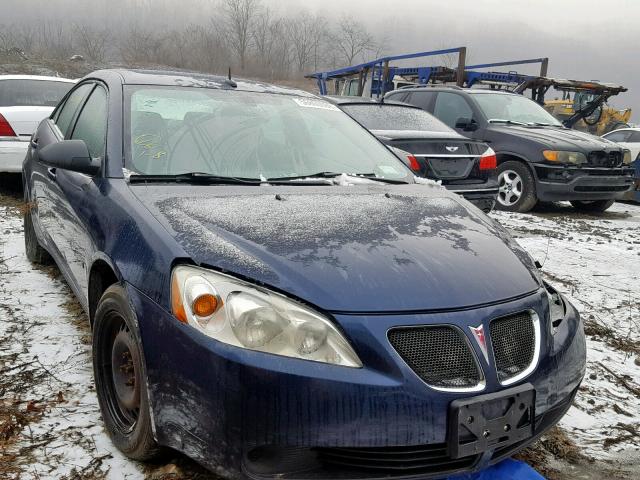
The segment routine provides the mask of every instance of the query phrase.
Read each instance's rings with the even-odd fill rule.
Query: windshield
[[[343,110],[352,116],[360,123],[370,130],[402,130],[444,132],[454,133],[450,128],[430,114],[425,111],[420,109],[388,104],[375,104],[347,104],[340,106]]]
[[[0,107],[23,106],[44,106],[55,107],[64,96],[74,85],[72,82],[63,82],[43,80],[18,80],[9,79],[7,80],[0,80]]]
[[[541,124],[557,126],[561,126],[561,123],[534,101],[520,95],[512,95],[496,93],[482,93],[480,94],[474,94],[474,98],[487,119],[491,121],[501,120],[527,124]]]
[[[324,172],[374,175],[381,178],[403,179],[411,176],[411,172],[388,149],[337,107],[321,99],[288,95],[190,87],[153,87],[129,87],[129,154],[124,166],[134,173],[150,175],[172,175],[195,172],[219,176],[258,179],[298,177]]]

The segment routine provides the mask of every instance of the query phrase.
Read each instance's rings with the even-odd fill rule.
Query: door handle
[[[47,169],[48,176],[50,179],[55,181],[56,179],[56,168],[52,168],[54,167]]]

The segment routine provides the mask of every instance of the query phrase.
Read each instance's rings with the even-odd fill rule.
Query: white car
[[[19,75],[0,75],[0,172],[21,172],[30,138],[41,120],[49,116],[58,103],[72,87],[75,81],[63,78],[43,76]]]
[[[606,139],[614,142],[631,151],[631,156],[632,160],[638,159],[640,154],[640,128],[622,128],[603,135],[602,137]]]

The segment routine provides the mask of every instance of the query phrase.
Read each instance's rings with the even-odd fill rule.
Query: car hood
[[[132,191],[172,235],[195,263],[228,272],[283,291],[328,311],[341,312],[392,312],[458,308],[500,301],[535,291],[541,284],[539,274],[530,258],[499,225],[465,201],[435,184],[416,185],[302,186],[229,187],[225,186],[131,186]]]
[[[527,138],[538,142],[546,147],[561,150],[568,150],[586,152],[594,150],[613,150],[620,148],[612,142],[590,134],[571,129],[555,127],[532,127],[512,125],[501,125],[495,124],[490,127],[492,131],[507,135],[513,135]]]

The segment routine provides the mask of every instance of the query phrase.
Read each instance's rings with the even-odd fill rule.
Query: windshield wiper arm
[[[293,180],[297,180],[309,178],[333,178],[341,175],[342,173],[325,171],[326,172],[320,172],[312,174],[295,176],[277,177],[268,178],[266,182],[273,182]]]
[[[182,182],[187,183],[222,184],[247,185],[259,185],[263,182],[258,178],[250,178],[226,176],[215,175],[201,172],[188,172],[190,173],[174,174],[131,174],[129,177],[129,183],[159,182],[178,183]]]
[[[495,118],[493,119],[489,119],[488,122],[491,123],[501,123],[517,125],[521,125],[526,126],[527,124],[523,122],[521,122],[505,119],[501,119]]]

